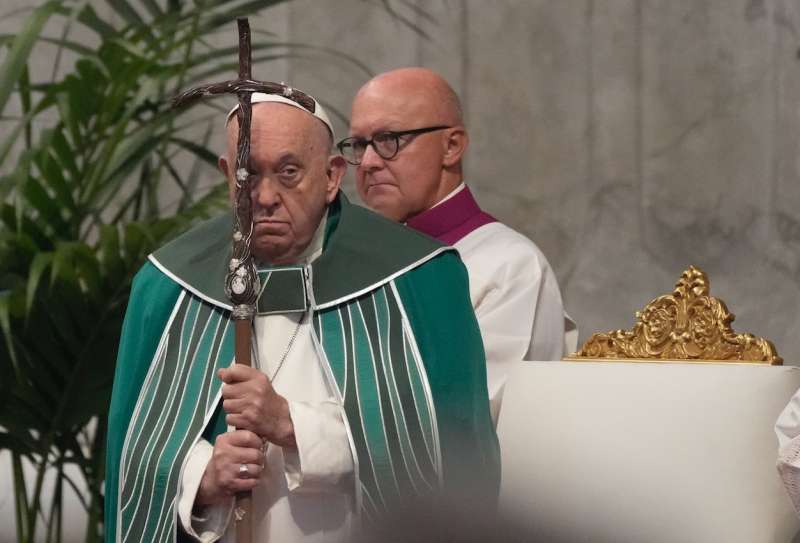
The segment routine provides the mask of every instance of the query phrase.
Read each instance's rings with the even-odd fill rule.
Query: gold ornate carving
[[[570,356],[569,359],[601,358],[606,359],[650,359],[740,361],[767,363],[774,365],[783,364],[772,342],[748,333],[735,333],[729,324],[736,318],[728,310],[724,302],[710,295],[710,284],[706,273],[691,265],[682,275],[671,295],[663,295],[650,302],[643,310],[636,313],[637,322],[631,330],[621,330],[593,334],[578,352]]]

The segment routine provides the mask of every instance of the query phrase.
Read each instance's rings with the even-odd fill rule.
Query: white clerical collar
[[[466,186],[465,182],[462,181],[457,187],[442,199],[429,209],[432,209],[440,205],[455,196],[463,190]]]

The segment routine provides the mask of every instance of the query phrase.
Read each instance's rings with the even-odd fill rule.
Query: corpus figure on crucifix
[[[455,250],[350,203],[339,189],[346,161],[332,152],[334,135],[328,116],[315,98],[285,85],[251,80],[248,38],[242,36],[240,79],[188,91],[179,102],[210,94],[235,92],[240,100],[224,120],[229,146],[218,162],[230,185],[234,212],[208,220],[152,253],[135,278],[122,334],[109,419],[106,490],[106,540],[123,542],[212,541],[269,541],[351,541],[356,530],[398,527],[412,534],[423,527],[399,521],[436,502],[448,511],[476,508],[484,515],[492,515],[499,484],[499,456],[487,399],[484,351],[470,300],[465,269]]]

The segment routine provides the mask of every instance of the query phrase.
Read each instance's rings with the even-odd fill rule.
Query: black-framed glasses
[[[451,128],[450,126],[442,125],[433,126],[402,131],[385,131],[374,134],[371,139],[359,137],[349,137],[342,140],[337,144],[337,148],[348,163],[355,165],[360,165],[367,148],[370,144],[380,157],[386,160],[393,159],[398,153],[400,149],[401,138],[406,136],[417,135],[444,129]]]

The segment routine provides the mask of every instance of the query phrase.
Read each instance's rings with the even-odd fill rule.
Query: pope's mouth
[[[282,235],[288,232],[289,228],[289,223],[284,221],[266,220],[257,220],[254,225],[254,234],[259,235]]]

